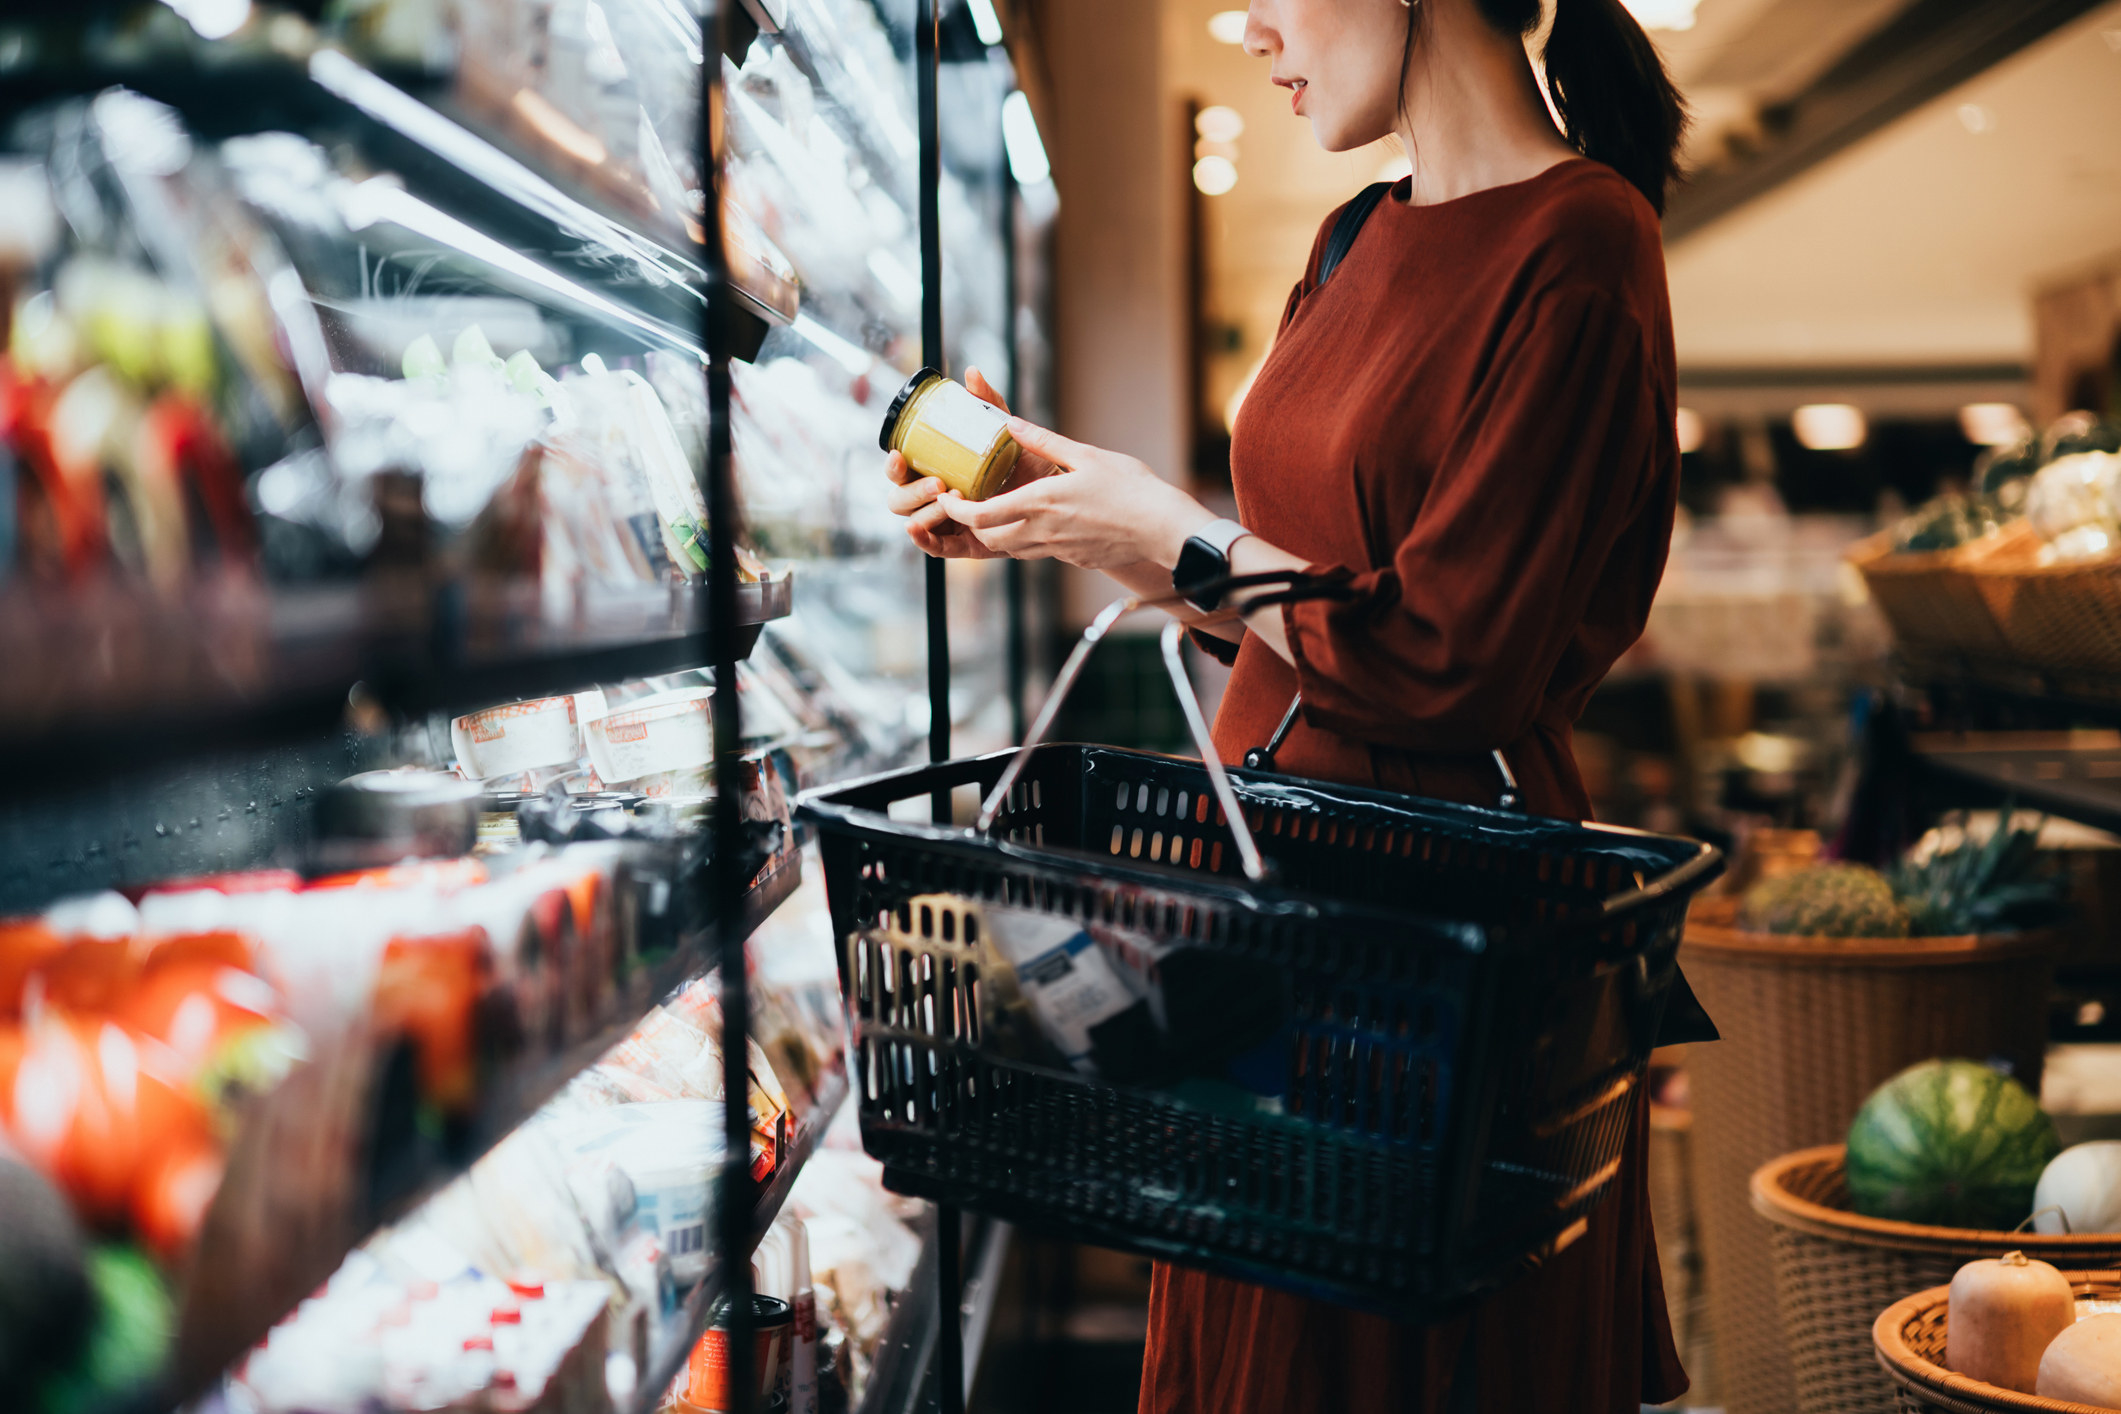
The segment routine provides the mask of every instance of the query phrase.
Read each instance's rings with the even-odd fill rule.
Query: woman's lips
[[[1292,85],[1292,113],[1300,115],[1302,102],[1307,86],[1307,81],[1297,80]]]

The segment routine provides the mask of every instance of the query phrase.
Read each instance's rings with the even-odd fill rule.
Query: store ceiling
[[[1668,254],[1682,367],[1718,371],[1961,366],[1990,375],[2031,357],[2030,292],[2121,250],[2121,31],[2121,0],[2088,14],[1761,196],[1673,241]],[[1219,401],[1259,358],[1324,213],[1396,159],[1387,147],[1324,155],[1265,78],[1266,65],[1210,38],[1207,17],[1236,0],[1166,0],[1166,70],[1178,96],[1233,107],[1245,118],[1233,190],[1205,201],[1209,315],[1228,328],[1227,350],[1212,358],[1207,393]],[[1908,11],[1909,0],[1700,0],[1692,29],[1655,35],[1698,114],[1688,159],[1713,174],[1742,159],[1759,134],[1760,112],[1801,93],[1852,49]]]

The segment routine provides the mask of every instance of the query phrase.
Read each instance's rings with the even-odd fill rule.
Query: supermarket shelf
[[[931,1208],[923,1221],[922,1252],[909,1288],[898,1296],[857,1414],[932,1414],[939,1407],[933,1369],[938,1333],[938,1254],[935,1228],[936,1212]],[[970,1217],[974,1232],[964,1249],[972,1254],[959,1310],[964,1352],[964,1393],[970,1398],[1013,1230],[998,1220]]]
[[[659,1408],[663,1394],[685,1364],[690,1351],[704,1332],[711,1312],[721,1295],[719,1272],[712,1272],[694,1289],[674,1317],[656,1334],[647,1369],[637,1384],[633,1408],[643,1414]],[[789,1161],[781,1165],[760,1194],[746,1258],[778,1217],[800,1173],[850,1092],[844,1063],[829,1072],[801,1120],[791,1141]]]
[[[475,1118],[459,1133],[397,1153],[385,1172],[369,1144],[357,1144],[371,1181],[383,1176],[388,1194],[364,1195],[361,1182],[306,1183],[302,1192],[284,1192],[269,1178],[245,1178],[244,1164],[270,1165],[273,1144],[239,1141],[220,1197],[209,1212],[184,1296],[171,1373],[179,1395],[197,1394],[338,1267],[346,1253],[444,1187],[531,1115],[578,1073],[628,1034],[646,1012],[690,978],[711,966],[717,954],[713,933],[687,935],[674,950],[635,973],[605,1026],[564,1049],[530,1061],[486,1092]],[[800,880],[800,854],[790,853],[748,891],[738,925],[746,937],[794,892]],[[291,1230],[267,1252],[248,1255],[214,1250],[216,1234],[272,1239],[252,1213],[231,1211],[240,1203],[232,1194],[243,1194]],[[826,1086],[844,1092],[844,1076]]]
[[[583,604],[573,624],[556,627],[542,620],[532,584],[502,598],[473,600],[451,588],[394,604],[368,588],[349,586],[266,597],[254,587],[213,600],[172,603],[107,594],[88,600],[0,600],[0,661],[40,666],[0,680],[0,762],[16,789],[173,761],[213,749],[278,745],[328,733],[344,720],[357,685],[379,706],[410,712],[460,708],[698,667],[707,657],[699,624],[705,619],[705,587],[606,596]],[[793,579],[739,585],[737,657],[747,657],[765,623],[792,609]]]
[[[2019,807],[2042,811],[2100,829],[2121,832],[2121,731],[2097,730],[2060,733],[2011,733],[1923,734],[1913,737],[1914,758],[1936,783],[1961,796],[1971,795],[1994,805],[2013,799]]]
[[[702,247],[645,233],[638,219],[565,189],[538,171],[538,153],[512,144],[505,148],[451,106],[444,85],[424,74],[381,75],[336,50],[323,49],[306,61],[249,56],[212,63],[173,58],[137,65],[43,65],[11,73],[0,97],[0,118],[8,118],[38,104],[122,85],[178,110],[194,133],[213,140],[279,129],[351,144],[369,164],[403,178],[409,190],[509,248],[532,258],[618,307],[583,311],[591,322],[622,323],[674,350],[700,354],[708,277]],[[791,292],[777,288],[738,289],[753,348],[769,322],[787,323]]]
[[[2121,676],[2089,669],[2050,669],[2005,660],[1910,652],[1902,648],[1894,654],[1893,674],[1903,686],[1926,697],[1938,724],[1975,730],[2121,726]]]

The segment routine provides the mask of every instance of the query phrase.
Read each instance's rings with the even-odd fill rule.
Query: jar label
[[[982,458],[994,447],[1006,429],[1006,417],[1000,411],[955,383],[944,383],[930,398],[921,411],[921,420],[937,433]]]

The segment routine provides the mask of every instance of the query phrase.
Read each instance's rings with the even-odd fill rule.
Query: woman
[[[895,508],[931,555],[1050,557],[1105,572],[1142,594],[1168,595],[1181,557],[1244,574],[1295,568],[1345,577],[1348,597],[1251,611],[1204,642],[1235,663],[1214,736],[1227,761],[1268,740],[1297,693],[1301,712],[1277,757],[1282,771],[1476,803],[1496,800],[1500,748],[1534,813],[1583,819],[1590,809],[1570,748],[1570,728],[1599,679],[1640,633],[1666,557],[1677,483],[1674,361],[1657,220],[1685,116],[1653,48],[1618,0],[1559,0],[1543,53],[1551,116],[1524,42],[1541,21],[1539,0],[1253,0],[1244,38],[1328,150],[1348,150],[1395,132],[1413,162],[1321,285],[1329,218],[1235,427],[1231,472],[1242,525],[1228,524],[1138,461],[1011,420],[1027,455],[1011,490],[978,504],[891,460]],[[1620,1179],[1577,1243],[1451,1323],[1421,1330],[1186,1269],[1156,1269],[1140,1406],[1148,1414],[1308,1411],[1626,1411],[1685,1391],[1660,1291],[1643,1174],[1647,1119],[1640,1111]]]

